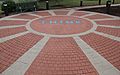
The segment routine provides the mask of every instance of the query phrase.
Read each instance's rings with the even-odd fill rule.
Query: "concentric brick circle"
[[[92,22],[89,21],[85,19],[77,17],[69,16],[48,16],[50,17],[46,17],[33,20],[30,24],[31,29],[32,29],[38,32],[43,33],[54,35],[65,35],[76,34],[80,33],[85,32],[91,29],[93,26]]]

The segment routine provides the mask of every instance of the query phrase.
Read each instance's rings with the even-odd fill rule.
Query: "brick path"
[[[20,15],[12,17],[13,18],[26,19],[33,19],[38,18],[36,16],[32,16],[28,14],[20,14]]]
[[[120,42],[113,40],[112,40],[108,38],[106,38],[102,36],[92,33],[84,36],[81,36],[84,41],[86,42],[99,53],[109,61],[120,70],[120,62],[119,59],[120,61],[119,55],[120,57]]]
[[[22,32],[23,32],[27,31],[25,27],[18,27],[14,28],[9,28],[1,29],[0,32],[0,38],[2,38],[6,36],[8,36]]]
[[[115,28],[103,27],[99,27],[95,30],[97,31],[105,33],[119,37],[120,37],[120,29],[119,28]]]
[[[72,75],[78,75],[76,74],[80,75],[82,74],[91,75],[97,75],[97,73],[87,58],[81,50],[77,45],[75,41],[71,38],[51,38],[42,50],[40,54],[37,57],[31,66],[28,70],[25,75],[67,75],[65,74]],[[40,67],[37,67],[38,66]]]
[[[0,58],[1,56],[0,61],[0,66],[1,70],[0,68],[0,73],[3,71],[13,63],[22,55],[29,49],[37,42],[38,42],[38,39],[39,41],[42,37],[39,36],[31,33],[24,35],[16,38],[14,39],[9,40],[9,41],[1,43],[0,46]]]
[[[27,21],[23,21],[13,20],[1,20],[0,22],[0,26],[6,26],[19,25],[24,25],[28,22]]]
[[[120,21],[120,17],[117,17],[109,15],[99,13],[83,11],[79,11],[72,9],[68,10],[64,9],[63,10],[57,9],[59,10],[53,10],[41,11],[25,13],[10,16],[0,19],[0,75],[120,75]],[[69,21],[73,21],[75,22],[77,20],[81,21],[79,22],[81,23],[73,23]],[[44,23],[41,20],[47,21]],[[64,23],[59,22],[62,20]],[[56,24],[55,21],[59,21]],[[52,23],[49,22],[52,21]]]

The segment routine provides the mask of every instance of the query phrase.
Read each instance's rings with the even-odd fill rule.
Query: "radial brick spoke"
[[[120,28],[113,28],[105,27],[101,27],[99,26],[96,31],[101,32],[115,36],[120,37]]]
[[[103,57],[99,54],[86,43],[81,39],[78,37],[74,37],[75,40],[79,46],[83,51],[85,54],[89,59],[96,69],[99,74],[100,75],[119,75],[120,73],[120,71],[118,70],[111,64]]]
[[[18,37],[14,39],[12,39],[8,41],[1,43],[0,44],[0,64],[1,68],[0,69],[0,73],[4,71],[6,69],[12,64],[21,56],[27,51],[41,39],[42,39],[42,36],[40,36],[30,33],[27,34],[19,37]]]
[[[41,50],[47,42],[49,39],[49,37],[45,37],[39,41],[38,42],[38,43],[33,46],[33,47],[28,50],[30,51],[28,51],[22,56],[13,64],[6,70],[3,72],[2,71],[2,75],[24,75],[24,74],[29,67],[32,63]],[[15,70],[18,69],[20,70]]]
[[[84,12],[75,12],[72,14],[70,15],[77,16],[81,17],[89,14],[90,13]]]
[[[22,27],[26,25],[15,25],[13,26],[0,26],[0,29],[12,28]]]
[[[1,20],[0,22],[0,26],[7,26],[20,25],[25,25],[28,21],[15,20]]]
[[[74,75],[78,74],[82,75],[80,74],[91,75],[98,75],[98,74],[87,58],[81,50],[73,39],[74,38],[51,38],[42,50],[40,54],[37,57],[33,63],[25,74],[26,75]]]
[[[76,11],[73,9],[71,9],[67,14],[67,16],[71,16],[71,14],[72,14]]]
[[[27,14],[21,14],[13,17],[10,18],[14,18],[25,19],[34,19],[39,17]]]
[[[120,58],[119,59],[120,55],[120,42],[107,38],[100,35],[99,35],[93,33],[86,35],[80,37],[86,42],[94,49],[105,58],[117,68],[120,70],[120,60],[119,62]]]
[[[22,21],[29,21],[31,19],[25,19],[15,18],[10,17],[2,19],[5,20],[11,20],[9,21],[14,20],[17,21],[15,20]]]
[[[59,11],[55,11],[53,12],[57,15],[68,15],[66,14],[70,11],[61,11],[57,10]]]
[[[120,26],[114,26],[102,25],[98,25],[102,27],[114,28],[120,28]]]
[[[27,31],[25,27],[19,27],[15,28],[12,28],[0,29],[0,38],[1,38],[15,34]]]
[[[84,17],[86,18],[93,19],[93,20],[96,19],[102,19],[111,18],[113,17],[103,15],[97,14],[93,15]]]
[[[49,12],[46,11],[42,12],[35,12],[31,14],[35,14],[41,16],[51,16],[51,14]]]
[[[55,11],[50,10],[47,11],[53,16],[55,16],[57,15],[53,12]]]
[[[103,21],[96,21],[97,24],[103,25],[116,26],[120,26],[120,20],[105,20]]]
[[[0,43],[4,42],[17,37],[24,35],[31,32],[27,31],[25,32],[20,33],[13,35],[11,35],[6,37],[0,38]]]
[[[94,33],[95,33],[102,36],[109,38],[113,40],[119,41],[120,43],[120,38],[115,36],[110,35],[105,33],[94,31]]]
[[[110,20],[120,20],[120,18],[106,18],[104,19],[94,19],[94,21],[99,21]]]

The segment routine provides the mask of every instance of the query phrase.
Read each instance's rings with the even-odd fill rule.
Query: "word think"
[[[40,20],[40,23],[43,24],[80,24],[80,20],[64,20],[66,21],[62,20]]]

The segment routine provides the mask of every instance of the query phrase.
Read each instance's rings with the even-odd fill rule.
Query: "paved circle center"
[[[85,19],[71,16],[48,16],[50,17],[46,17],[42,18],[32,21],[30,25],[32,29],[38,32],[43,33],[54,35],[64,35],[77,34],[88,31],[89,30],[93,27],[93,24],[89,21]]]

